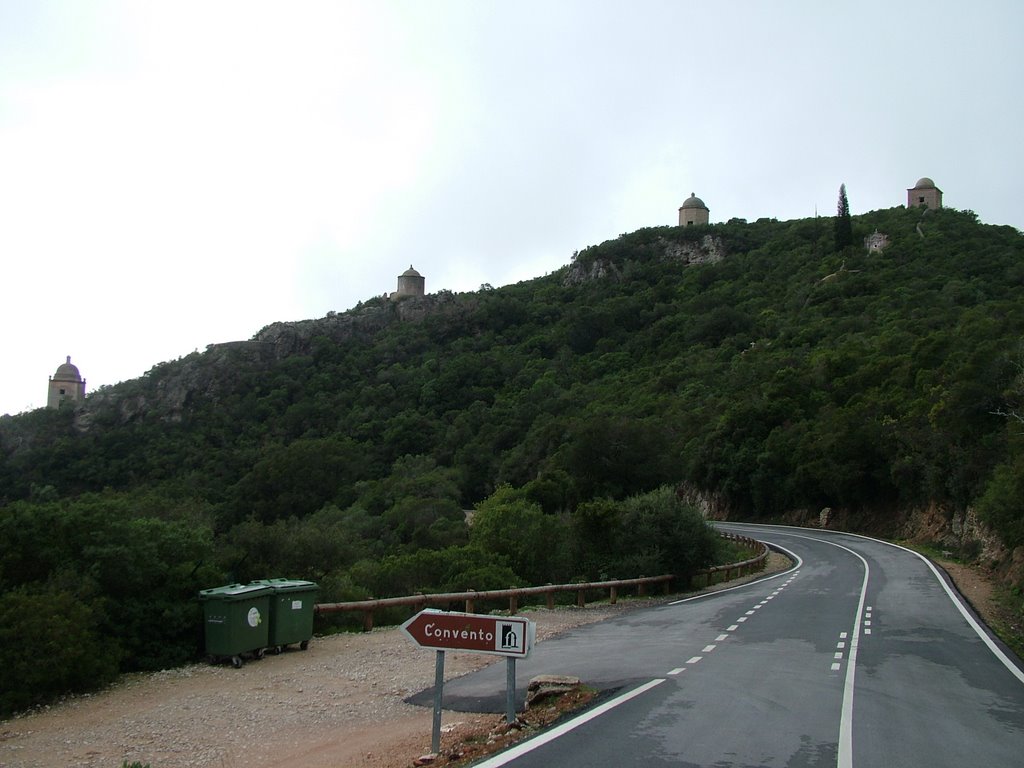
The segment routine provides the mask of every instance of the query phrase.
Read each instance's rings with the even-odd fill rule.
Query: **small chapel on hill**
[[[71,358],[67,355],[65,363],[60,365],[53,376],[49,378],[47,408],[57,409],[66,404],[74,404],[83,400],[85,396],[86,381],[82,377],[78,368],[71,362]]]
[[[923,176],[917,182],[914,187],[907,189],[907,207],[926,207],[932,209],[942,208],[942,190],[937,187],[932,179]],[[709,223],[709,209],[701,199],[691,192],[691,196],[685,200],[679,210],[678,226],[683,227],[697,225],[705,225]]]

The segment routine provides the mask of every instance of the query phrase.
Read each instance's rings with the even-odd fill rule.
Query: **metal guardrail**
[[[610,604],[616,604],[620,589],[636,588],[638,596],[645,596],[647,587],[661,584],[665,594],[670,594],[672,581],[678,579],[673,574],[658,576],[593,582],[538,586],[495,590],[424,594],[346,602],[316,604],[314,610],[317,615],[341,612],[361,612],[363,616],[363,631],[373,629],[373,617],[376,610],[394,607],[411,606],[418,611],[428,606],[464,603],[466,613],[473,613],[476,602],[509,599],[509,614],[517,613],[522,599],[540,595],[545,595],[547,609],[553,609],[556,593],[576,592],[576,606],[583,607],[586,603],[586,592],[608,590]],[[762,569],[767,559],[769,550],[764,543],[751,538],[732,534],[720,534],[724,538],[734,541],[761,553],[756,556],[740,562],[715,566],[697,571],[691,579],[690,586],[702,588]]]

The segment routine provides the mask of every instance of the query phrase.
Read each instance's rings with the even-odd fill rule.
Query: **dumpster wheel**
[[[300,649],[304,651],[308,649],[309,645],[309,640],[304,640],[300,642]]]
[[[236,655],[231,658],[231,662],[234,668],[237,669],[241,668],[243,664],[243,661],[241,657]]]

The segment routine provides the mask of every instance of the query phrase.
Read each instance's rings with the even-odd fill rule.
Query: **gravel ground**
[[[246,663],[241,669],[201,664],[150,674],[128,675],[107,691],[78,697],[0,723],[0,766],[7,768],[78,768],[121,767],[122,761],[148,763],[157,768],[303,766],[307,768],[337,768],[355,765],[387,768],[410,765],[413,758],[430,750],[432,714],[429,710],[404,703],[403,698],[434,685],[435,652],[417,647],[395,628],[385,628],[362,634],[348,634],[314,638],[307,651],[293,650]],[[537,622],[539,641],[573,627],[607,618],[637,605],[637,601],[623,601],[615,606],[597,604],[583,608],[540,609],[524,613]],[[501,659],[490,655],[446,653],[446,679],[461,676]],[[445,712],[443,722],[449,741],[493,718]]]

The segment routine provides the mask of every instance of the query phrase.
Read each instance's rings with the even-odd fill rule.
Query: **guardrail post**
[[[512,615],[516,614],[518,610],[518,596],[514,594],[509,597],[509,614]]]
[[[610,593],[609,598],[610,604],[615,605],[617,602],[617,588],[614,586],[610,586]]]
[[[368,609],[363,612],[363,631],[368,632],[373,629],[374,621],[373,609]]]
[[[549,610],[554,610],[554,590],[549,590],[551,591],[546,592],[546,605]]]
[[[465,604],[465,613],[474,613],[475,602],[474,598],[471,597],[466,599]]]
[[[638,597],[644,597],[646,594],[645,583],[641,581],[638,585],[637,592]],[[642,574],[640,578],[644,578]]]
[[[671,579],[666,579],[663,583],[663,594],[667,595],[671,594]]]
[[[577,607],[581,608],[585,607],[585,590],[579,589],[577,592]]]

